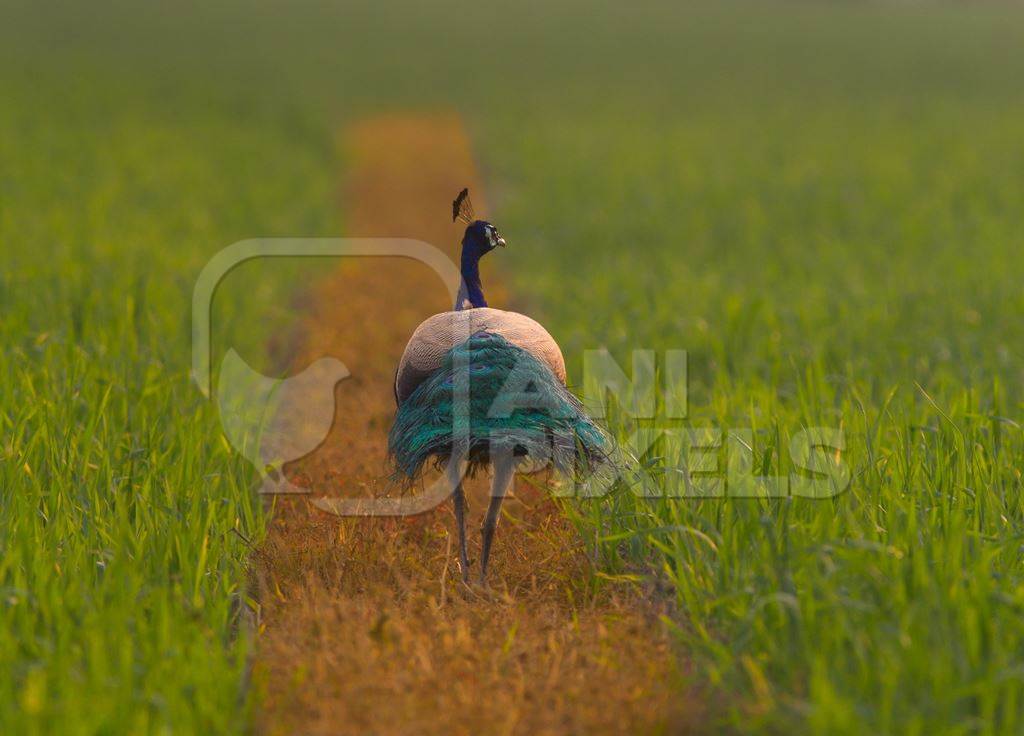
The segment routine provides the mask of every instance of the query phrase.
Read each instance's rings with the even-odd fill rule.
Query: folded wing
[[[422,322],[412,335],[399,362],[395,380],[395,400],[400,406],[426,378],[440,367],[446,353],[478,332],[487,332],[500,335],[509,342],[527,351],[550,369],[557,379],[564,385],[566,380],[564,359],[558,345],[544,327],[531,318],[518,313],[484,307],[437,314]]]

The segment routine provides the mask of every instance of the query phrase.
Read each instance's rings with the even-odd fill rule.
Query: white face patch
[[[491,248],[495,248],[498,244],[498,240],[496,231],[493,227],[487,226],[489,227],[485,228],[486,232]]]

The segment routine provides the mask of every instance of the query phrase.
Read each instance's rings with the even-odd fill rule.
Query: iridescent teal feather
[[[468,418],[468,451],[469,473],[490,462],[492,454],[504,452],[549,463],[566,475],[581,475],[606,461],[612,445],[606,434],[585,413],[581,404],[540,360],[496,334],[479,332],[446,353],[441,366],[417,387],[401,405],[389,435],[389,450],[398,476],[413,479],[429,460],[444,461],[453,453],[453,427],[456,436],[464,435]],[[469,376],[468,417],[454,417],[455,391],[461,376]]]

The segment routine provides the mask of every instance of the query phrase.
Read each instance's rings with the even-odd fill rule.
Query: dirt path
[[[462,586],[453,553],[454,526],[450,502],[414,518],[339,519],[317,510],[304,498],[279,498],[266,541],[254,558],[262,611],[254,677],[266,696],[258,724],[264,733],[397,734],[452,734],[659,733],[683,731],[696,720],[695,703],[681,701],[659,612],[634,589],[594,596],[587,593],[588,564],[578,540],[551,500],[520,482],[497,533],[491,571],[492,594],[483,596]],[[451,308],[446,290],[427,267],[393,258],[346,264],[311,287],[295,369],[327,354],[343,359],[353,375],[336,389],[336,425],[320,450],[287,469],[290,477],[320,494],[358,496],[382,492],[386,484],[385,437],[394,411],[391,385],[394,368],[409,335],[422,318]],[[350,234],[415,237],[454,253],[462,232],[450,223],[450,200],[461,187],[471,185],[478,213],[488,213],[462,125],[453,117],[371,119],[345,133],[350,164],[343,202]],[[478,480],[470,490],[471,559],[477,555],[486,488]],[[489,301],[500,307],[508,303],[488,269],[500,268],[500,253],[484,264]]]

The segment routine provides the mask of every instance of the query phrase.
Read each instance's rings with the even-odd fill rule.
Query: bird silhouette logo
[[[225,435],[231,446],[256,467],[263,479],[262,493],[305,493],[309,490],[292,486],[279,471],[283,465],[308,455],[320,446],[328,436],[335,419],[334,389],[351,373],[342,361],[331,357],[320,358],[297,375],[282,379],[271,378],[255,370],[233,349],[228,349],[221,363],[216,398]]]
[[[311,494],[311,489],[293,486],[281,472],[281,466],[310,454],[326,440],[335,422],[347,420],[337,414],[334,392],[339,383],[352,375],[343,362],[331,356],[318,359],[298,374],[284,378],[270,377],[251,367],[234,349],[228,348],[221,359],[215,382],[212,342],[212,306],[219,283],[238,265],[259,258],[330,257],[334,258],[401,257],[422,263],[437,275],[455,300],[462,282],[459,268],[445,252],[425,242],[407,238],[254,238],[233,243],[214,254],[197,275],[192,297],[192,377],[200,392],[217,405],[226,442],[258,470],[262,483],[260,494]],[[311,503],[331,513],[348,516],[405,516],[430,510],[451,495],[444,479],[426,484],[420,491],[395,498],[362,497],[313,499]],[[458,208],[468,216],[472,209],[467,195]],[[456,414],[464,408],[456,405]]]

